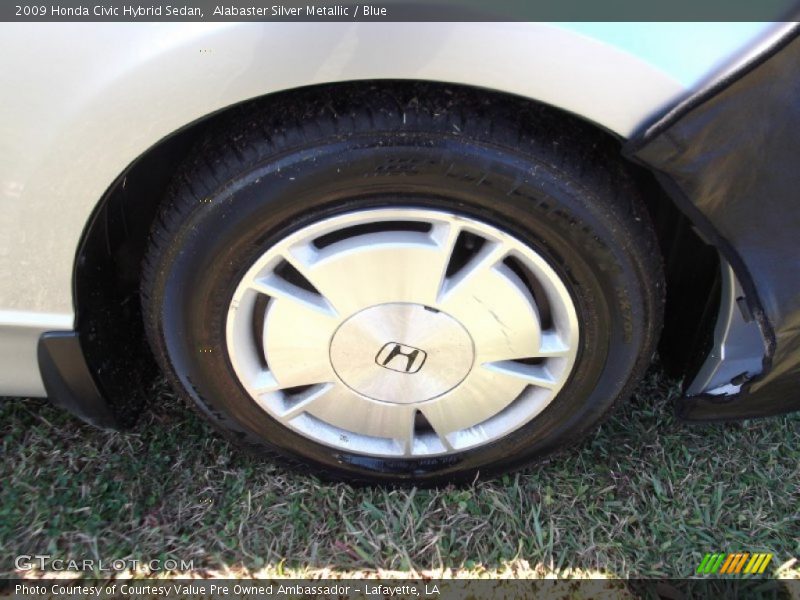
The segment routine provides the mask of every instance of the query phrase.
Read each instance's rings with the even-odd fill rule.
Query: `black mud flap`
[[[88,423],[102,428],[121,429],[120,423],[100,391],[90,371],[81,348],[78,332],[48,332],[43,334],[39,340],[37,351],[38,363],[48,397],[52,403],[70,412]]]

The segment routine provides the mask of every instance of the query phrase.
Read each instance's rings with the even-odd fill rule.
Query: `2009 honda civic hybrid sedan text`
[[[794,23],[572,24],[494,23],[364,23],[20,24],[0,25],[0,393],[9,396],[44,396],[96,426],[128,428],[142,411],[159,411],[147,398],[159,369],[181,395],[231,440],[266,457],[336,480],[432,484],[468,480],[518,467],[581,439],[630,394],[658,350],[665,367],[685,381],[677,412],[688,421],[768,416],[800,408],[800,40]]]

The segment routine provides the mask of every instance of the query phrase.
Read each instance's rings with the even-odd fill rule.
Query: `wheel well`
[[[157,217],[177,167],[201,144],[210,130],[217,130],[234,113],[270,110],[301,93],[345,97],[357,86],[414,86],[419,93],[446,94],[455,90],[481,95],[489,111],[496,107],[515,109],[535,107],[538,111],[581,128],[594,144],[606,146],[619,157],[619,165],[639,186],[657,230],[666,273],[667,293],[665,324],[660,347],[661,359],[675,375],[688,372],[706,356],[719,300],[719,259],[716,249],[704,243],[685,216],[678,210],[648,171],[624,159],[621,154],[621,140],[605,130],[576,116],[533,101],[497,92],[447,84],[400,81],[372,81],[321,85],[278,93],[230,107],[191,124],[160,141],[129,165],[104,194],[86,228],[77,256],[74,277],[74,302],[81,347],[103,393],[122,424],[130,426],[146,403],[157,377],[157,369],[145,339],[139,303],[139,284],[142,261],[148,242],[150,228]]]

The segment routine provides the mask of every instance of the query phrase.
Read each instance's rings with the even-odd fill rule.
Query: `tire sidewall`
[[[311,461],[318,470],[346,478],[429,481],[461,479],[512,468],[577,440],[605,414],[624,387],[640,355],[648,325],[642,279],[631,255],[632,243],[624,227],[601,199],[553,166],[514,151],[447,135],[374,134],[321,143],[256,164],[223,184],[197,204],[164,257],[150,298],[156,307],[157,329],[173,378],[208,418],[231,437],[259,452],[280,455],[292,463]],[[385,459],[353,454],[319,444],[281,425],[256,404],[237,379],[226,351],[225,326],[230,299],[243,274],[274,243],[318,220],[357,210],[403,206],[449,211],[492,224],[532,246],[557,271],[570,292],[580,322],[580,349],[572,375],[552,403],[537,417],[497,442],[448,456],[413,459]]]

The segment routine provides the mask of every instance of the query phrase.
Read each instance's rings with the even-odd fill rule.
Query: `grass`
[[[329,485],[238,452],[162,386],[151,404],[157,409],[144,416],[133,433],[122,434],[95,430],[40,400],[10,399],[0,402],[3,461],[0,467],[0,574],[13,574],[12,556],[47,553],[63,559],[184,559],[207,573],[342,577],[353,574],[538,577],[551,575],[678,578],[690,576],[706,552],[774,552],[768,576],[800,579],[800,452],[798,415],[738,423],[697,427],[675,421],[670,408],[678,387],[654,367],[628,403],[578,448],[549,462],[494,481],[480,481],[469,487],[432,490],[355,489],[343,484]]]

